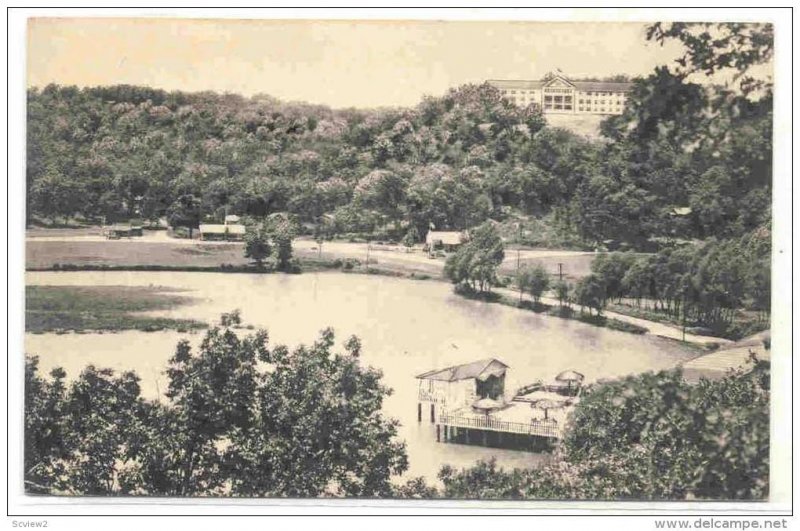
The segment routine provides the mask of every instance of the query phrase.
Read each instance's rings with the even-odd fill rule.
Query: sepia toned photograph
[[[25,29],[24,353],[24,388],[22,490],[27,498],[341,499],[415,501],[769,502],[776,463],[771,462],[773,188],[775,26],[765,21],[600,21],[86,17],[30,17]]]

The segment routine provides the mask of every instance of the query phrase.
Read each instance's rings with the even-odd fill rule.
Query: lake
[[[436,442],[434,426],[425,420],[417,423],[417,381],[414,376],[425,371],[494,356],[510,366],[506,387],[510,390],[538,379],[551,380],[560,371],[572,368],[586,375],[587,381],[668,368],[697,355],[676,344],[653,336],[633,335],[499,305],[463,299],[453,294],[451,286],[439,282],[328,272],[297,275],[170,272],[30,272],[25,275],[28,285],[84,285],[159,286],[181,289],[194,298],[196,303],[153,314],[216,322],[222,312],[241,309],[244,324],[268,329],[271,344],[295,345],[315,341],[321,329],[330,326],[336,330],[338,347],[353,333],[362,339],[362,362],[381,369],[394,394],[385,401],[385,413],[401,421],[399,436],[407,442],[410,466],[407,476],[421,475],[433,480],[441,465],[471,466],[477,459],[494,457],[505,467],[536,465],[549,457],[544,454]],[[88,364],[120,370],[135,370],[141,378],[142,394],[152,398],[165,391],[167,380],[163,372],[178,340],[185,337],[197,345],[204,332],[195,333],[126,331],[121,333],[61,334],[26,334],[26,353],[39,356],[43,375],[59,365],[73,378]]]

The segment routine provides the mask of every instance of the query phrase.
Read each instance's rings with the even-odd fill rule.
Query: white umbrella
[[[585,377],[584,375],[576,371],[572,370],[566,370],[558,374],[555,378],[557,381],[566,382],[568,385],[568,389],[571,389],[572,382],[582,383]]]
[[[564,402],[552,400],[553,399],[544,398],[535,401],[531,403],[531,407],[539,408],[544,410],[546,420],[548,417],[548,410],[557,408],[564,407]]]

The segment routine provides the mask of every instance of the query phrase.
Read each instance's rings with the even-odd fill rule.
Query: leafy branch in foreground
[[[390,479],[408,467],[404,443],[397,440],[397,421],[382,416],[382,402],[392,391],[381,383],[381,372],[360,365],[360,342],[354,337],[345,342],[345,352],[334,352],[334,331],[326,328],[315,343],[290,350],[282,345],[270,347],[266,330],[240,339],[230,328],[210,328],[197,350],[184,340],[178,344],[167,371],[169,382],[165,400],[143,400],[135,373],[114,374],[112,370],[89,367],[68,386],[64,371],[56,369],[49,379],[39,376],[37,357],[26,360],[25,477],[28,493],[91,495],[356,496],[391,496]]]

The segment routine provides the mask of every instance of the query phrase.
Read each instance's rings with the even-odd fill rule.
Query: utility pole
[[[559,271],[559,281],[563,281],[563,272],[562,267],[563,269],[563,263],[558,263]]]
[[[686,328],[686,294],[684,290],[682,313],[682,342],[686,343],[685,342]]]
[[[365,270],[368,270],[369,259],[370,251],[370,243],[368,240],[367,245],[367,252],[366,257]]]
[[[522,234],[522,224],[520,221],[518,224],[518,235],[517,252],[516,275],[518,285],[519,289],[519,302],[522,302],[523,286],[519,284],[520,266],[520,250]]]

